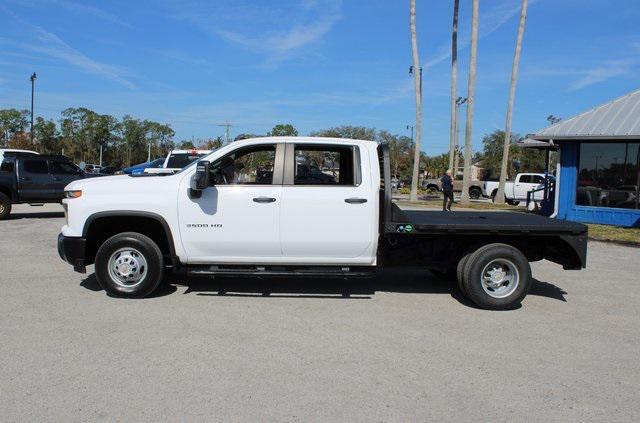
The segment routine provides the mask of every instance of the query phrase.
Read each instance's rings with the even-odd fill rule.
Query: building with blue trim
[[[556,179],[549,192],[550,216],[562,219],[588,223],[606,224],[627,227],[640,227],[640,89],[619,98],[573,117],[559,122],[531,135],[523,142],[522,146],[547,149],[547,154],[553,150],[558,151],[559,157]]]

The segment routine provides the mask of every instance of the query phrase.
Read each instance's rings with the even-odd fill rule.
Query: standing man
[[[451,211],[451,206],[453,202],[453,187],[452,172],[449,168],[441,179],[441,182],[444,199],[443,200],[443,211]]]

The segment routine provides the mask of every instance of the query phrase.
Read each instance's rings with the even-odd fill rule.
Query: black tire
[[[3,220],[7,218],[10,214],[12,206],[11,200],[8,196],[3,193],[0,193],[0,220]]]
[[[507,199],[506,201],[508,205],[515,206],[519,205],[520,202],[519,201]]]
[[[152,293],[162,281],[164,273],[162,252],[154,241],[143,234],[132,232],[125,232],[113,236],[103,243],[98,250],[95,261],[95,275],[100,286],[109,294],[113,296],[128,298],[142,298]],[[109,270],[109,260],[118,250],[132,248],[143,257],[146,264],[145,273],[140,282],[131,286],[118,282]],[[134,268],[128,263],[124,263],[129,267]],[[134,257],[141,257],[134,253]],[[137,260],[135,264],[141,264]],[[141,272],[143,266],[139,267]]]
[[[469,258],[475,252],[471,251],[463,256],[459,261],[457,265],[456,272],[456,277],[458,284],[459,289],[465,296],[466,294],[464,283],[464,270]]]
[[[471,187],[469,190],[469,195],[471,199],[479,199],[482,195],[482,191],[480,188],[476,187]]]
[[[517,308],[529,292],[532,282],[530,265],[525,256],[517,249],[509,245],[496,243],[483,246],[474,252],[468,259],[464,269],[464,292],[468,298],[481,308],[493,310],[508,310]],[[495,295],[490,295],[483,287],[482,274],[486,267],[496,260],[506,261],[512,265],[518,276],[518,282],[510,293],[507,288],[504,297],[496,298],[498,291],[493,291]]]

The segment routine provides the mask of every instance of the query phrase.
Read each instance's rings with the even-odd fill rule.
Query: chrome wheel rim
[[[518,270],[514,263],[507,259],[499,258],[491,261],[484,267],[481,276],[481,285],[486,294],[494,298],[505,298],[512,294],[518,288],[520,276]]]
[[[4,213],[5,211],[5,205],[1,203],[0,204],[0,214]]]
[[[121,248],[114,252],[109,259],[108,266],[109,274],[112,280],[118,285],[124,288],[133,288],[143,282],[146,277],[148,270],[147,262],[143,254],[133,248]]]

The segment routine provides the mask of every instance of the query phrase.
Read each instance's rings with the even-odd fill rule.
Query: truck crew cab
[[[403,211],[392,203],[388,147],[371,141],[302,137],[275,137],[242,140],[222,147],[173,175],[114,176],[74,182],[66,186],[67,198],[63,200],[67,220],[58,239],[59,255],[79,272],[95,262],[96,279],[109,294],[126,297],[144,297],[157,288],[167,267],[193,275],[274,275],[355,277],[373,275],[377,267],[417,265],[456,275],[461,290],[479,306],[490,309],[508,309],[517,306],[527,294],[532,283],[529,261],[548,259],[560,264],[566,269],[582,269],[586,260],[587,230],[584,225],[519,213],[475,212]]]
[[[88,175],[75,165],[66,156],[50,155],[42,155],[32,152],[8,152],[4,153],[3,157],[0,163],[0,220],[7,218],[11,212],[12,204],[25,203],[33,205],[40,205],[44,203],[60,203],[65,195],[64,187],[72,181],[94,175]]]

